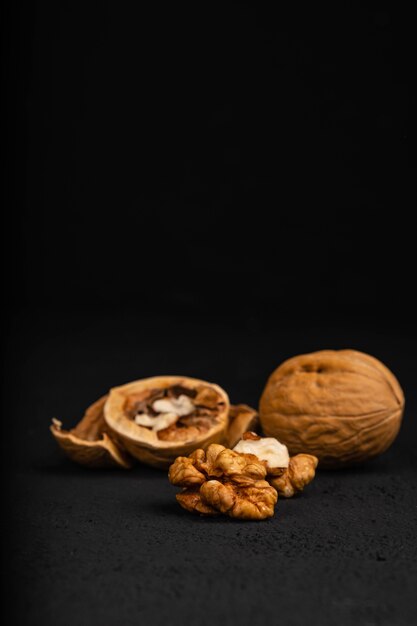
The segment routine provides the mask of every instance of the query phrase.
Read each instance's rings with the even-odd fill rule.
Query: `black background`
[[[5,7],[3,25],[4,227],[5,284],[3,456],[9,512],[6,537],[5,595],[10,624],[170,623],[185,620],[261,623],[274,617],[288,624],[312,623],[411,624],[415,618],[412,590],[415,583],[415,384],[415,236],[410,217],[415,209],[412,175],[409,16],[401,12],[304,8],[275,10],[241,4],[223,6],[163,5],[150,10],[111,3],[31,3],[29,8]],[[354,347],[378,356],[397,374],[407,396],[406,420],[397,442],[387,454],[363,468],[340,473],[322,472],[303,498],[279,503],[276,519],[259,525],[194,519],[178,511],[164,475],[141,467],[129,473],[90,474],[63,460],[47,430],[53,414],[74,426],[83,409],[111,386],[153,374],[180,373],[216,381],[229,391],[232,401],[256,405],[268,374],[285,358],[311,349]]]

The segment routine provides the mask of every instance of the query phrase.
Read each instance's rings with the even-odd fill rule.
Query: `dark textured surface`
[[[4,295],[8,308],[4,332],[2,458],[6,471],[2,536],[5,551],[2,607],[10,624],[112,626],[190,624],[315,624],[407,626],[416,623],[416,351],[415,330],[404,325],[415,321],[415,172],[411,130],[412,22],[405,10],[338,6],[285,7],[258,3],[188,4],[100,3],[35,0],[27,7],[6,1],[2,29],[2,135],[5,221],[3,253],[6,262]],[[278,503],[276,518],[264,523],[236,523],[188,516],[178,507],[165,475],[140,466],[130,472],[91,473],[65,460],[47,429],[53,415],[74,426],[87,406],[114,385],[157,374],[183,374],[219,382],[234,401],[256,405],[268,375],[285,358],[311,350],[348,347],[363,350],[383,360],[401,380],[407,400],[406,418],[397,442],[387,454],[362,469],[320,474],[302,497]]]
[[[323,624],[410,625],[416,623],[416,456],[414,451],[416,399],[414,389],[416,373],[412,333],[388,328],[316,327],[265,324],[254,319],[237,321],[138,320],[131,316],[17,316],[9,329],[10,366],[6,375],[13,402],[7,403],[15,446],[8,446],[10,530],[8,534],[6,592],[9,624],[95,624],[118,625],[191,623],[264,624],[270,620],[285,624]],[[267,376],[278,363],[292,354],[324,347],[353,347],[367,351],[384,360],[399,377],[407,397],[406,417],[399,438],[388,453],[364,467],[338,472],[321,472],[301,497],[279,501],[274,519],[256,524],[194,517],[180,509],[164,473],[141,466],[131,471],[94,472],[79,468],[63,458],[48,431],[49,419],[56,414],[70,427],[85,407],[111,385],[158,373],[183,373],[217,381],[229,391],[232,401],[256,404]]]

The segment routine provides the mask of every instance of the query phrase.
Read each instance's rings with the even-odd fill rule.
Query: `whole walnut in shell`
[[[278,367],[269,378],[260,401],[260,423],[265,435],[276,438],[286,444],[291,454],[306,453],[319,457],[320,467],[339,467],[363,462],[385,451],[395,439],[400,427],[404,406],[404,396],[398,381],[389,369],[374,357],[354,350],[324,350],[291,358]]]

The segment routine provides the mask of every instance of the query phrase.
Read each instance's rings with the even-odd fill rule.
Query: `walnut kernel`
[[[259,520],[274,516],[274,508],[278,498],[277,491],[264,479],[267,472],[265,464],[252,454],[241,454],[218,444],[211,444],[206,452],[200,448],[187,457],[178,457],[169,469],[169,479],[172,484],[183,487],[183,491],[177,495],[177,500],[182,507],[189,511],[199,513],[203,515],[225,514],[233,518]]]

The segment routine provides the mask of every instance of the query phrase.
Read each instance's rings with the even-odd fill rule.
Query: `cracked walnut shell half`
[[[211,444],[226,440],[229,422],[229,399],[225,391],[218,385],[197,379],[177,376],[160,376],[140,380],[111,389],[104,407],[105,421],[113,437],[135,458],[149,465],[166,469],[178,456],[189,454],[197,448],[205,448]]]
[[[73,461],[86,467],[97,468],[120,467],[126,469],[131,467],[133,459],[120,447],[116,443],[108,434],[103,412],[104,406],[107,399],[107,395],[99,399],[87,409],[81,421],[71,430],[62,430],[62,423],[56,419],[52,419],[51,431],[58,444],[67,456]]]
[[[385,451],[395,439],[400,427],[404,406],[404,396],[398,381],[389,369],[374,357],[354,350],[324,350],[297,356],[286,361],[272,373],[263,392],[260,402],[260,421],[263,432],[268,436],[277,438],[286,444],[291,454],[309,453],[319,458],[321,467],[340,467],[362,462]]]
[[[229,422],[225,440],[223,443],[229,448],[233,448],[247,431],[256,431],[259,427],[259,417],[257,411],[245,404],[241,404],[237,405],[230,405],[229,416]]]

